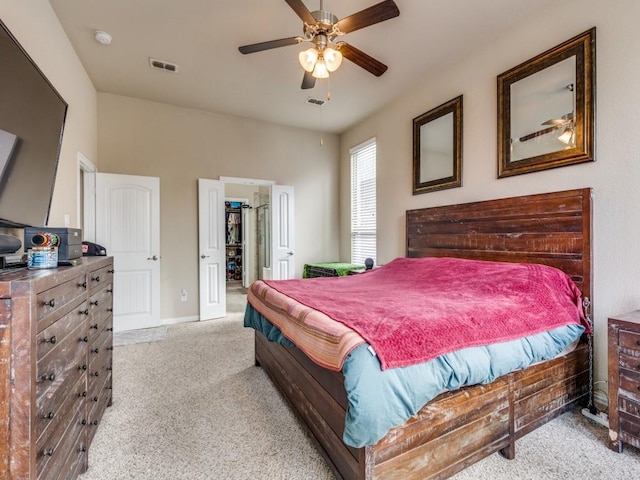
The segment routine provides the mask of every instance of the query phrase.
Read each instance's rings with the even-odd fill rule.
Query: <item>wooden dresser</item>
[[[111,257],[82,257],[78,266],[39,270],[15,269],[0,271],[0,479],[71,480],[87,469],[88,449],[106,407],[111,404],[112,356],[113,261]]]
[[[609,396],[609,446],[613,451],[621,452],[623,448],[623,442],[640,449],[640,310],[631,312],[608,319],[608,374]]]

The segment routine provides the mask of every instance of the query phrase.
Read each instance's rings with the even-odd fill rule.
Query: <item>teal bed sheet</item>
[[[356,448],[375,444],[391,429],[404,423],[413,416],[428,402],[443,392],[470,385],[490,383],[497,378],[510,372],[524,368],[538,362],[554,358],[583,334],[584,326],[571,325],[521,339],[480,347],[473,347],[446,354],[427,362],[406,367],[381,370],[379,361],[371,352],[368,344],[362,344],[352,351],[345,360],[342,372],[345,378],[344,384],[348,399],[348,405],[343,436],[344,443]],[[248,303],[244,319],[244,327],[250,327],[263,333],[268,340],[278,342],[290,347],[295,345],[283,336],[279,330]]]

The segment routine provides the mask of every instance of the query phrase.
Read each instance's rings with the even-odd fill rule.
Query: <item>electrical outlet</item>
[[[182,289],[181,294],[181,301],[186,302],[188,297],[187,295],[187,291],[186,289]]]

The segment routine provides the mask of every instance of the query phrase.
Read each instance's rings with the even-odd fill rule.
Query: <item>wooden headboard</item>
[[[584,297],[591,299],[592,274],[591,269],[591,188],[574,190],[412,210],[406,211],[407,241],[407,257],[453,257],[473,259],[544,264],[555,267],[567,273],[581,290]]]

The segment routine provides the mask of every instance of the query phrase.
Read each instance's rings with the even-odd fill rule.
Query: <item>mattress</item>
[[[344,443],[356,448],[375,444],[391,429],[404,423],[413,416],[427,403],[443,392],[471,385],[490,383],[498,377],[569,352],[585,331],[584,326],[572,324],[528,337],[486,346],[472,347],[449,353],[426,362],[409,366],[382,370],[378,360],[367,343],[358,344],[345,358],[342,369],[348,402],[343,439]],[[283,333],[249,303],[245,312],[244,325],[260,332],[269,340],[291,347],[296,347]]]

